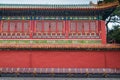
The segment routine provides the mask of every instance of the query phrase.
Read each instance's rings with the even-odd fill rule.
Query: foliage
[[[120,3],[120,0],[104,0],[105,4],[106,3],[117,1]]]
[[[106,26],[109,22],[116,23],[120,23],[120,6],[118,6],[114,12],[105,20],[107,21]]]
[[[120,5],[119,5],[111,15],[110,13],[110,16],[106,19],[106,23],[107,35],[107,41],[109,41],[109,28],[108,23],[112,23],[110,22],[115,23],[116,23],[120,24]],[[120,0],[104,0],[105,4],[106,3],[112,2],[111,3],[115,1],[119,1],[120,4],[120,1]]]
[[[115,0],[104,0],[105,3],[117,1]]]
[[[108,38],[109,42],[115,42],[120,44],[120,25],[116,25],[118,26],[113,26],[113,29],[109,30],[108,34]]]
[[[115,23],[120,23],[120,5],[115,9],[115,10],[106,20],[106,27],[108,27],[108,23],[110,22]],[[120,4],[120,1],[120,0],[104,0],[105,3],[111,2],[111,3],[115,1],[119,1]]]

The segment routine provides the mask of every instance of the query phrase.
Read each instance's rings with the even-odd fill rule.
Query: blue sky
[[[96,0],[0,0],[0,3],[15,4],[87,4],[91,1],[93,1],[95,3],[98,1]]]

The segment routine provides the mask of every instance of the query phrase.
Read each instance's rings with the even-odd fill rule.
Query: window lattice
[[[6,31],[8,31],[8,22],[4,22],[3,25],[3,29],[2,27],[3,32]]]
[[[90,25],[90,30],[93,32],[97,31],[96,30],[96,26],[95,22],[91,22]]]
[[[24,30],[25,32],[29,31],[29,24],[30,23],[26,22],[24,24]]]
[[[84,32],[89,32],[89,23],[85,22],[84,25]]]
[[[70,32],[76,32],[76,26],[75,22],[71,22],[70,27]]]
[[[55,32],[56,30],[56,22],[51,22],[50,28],[51,32]]]
[[[42,30],[42,22],[38,22],[36,26],[36,30],[37,32],[41,32]]]
[[[50,28],[49,23],[50,22],[44,22],[44,31],[47,32],[49,31],[49,26]]]
[[[80,22],[78,22],[77,25],[78,26],[77,29],[79,32],[82,32],[82,23]]]
[[[10,22],[10,32],[16,31],[15,30],[15,23],[14,22]]]
[[[62,32],[63,28],[63,23],[62,22],[58,22],[58,27],[57,25],[58,29],[57,27],[58,31],[58,32]]]
[[[16,31],[21,32],[22,30],[22,22],[18,22],[17,25]]]

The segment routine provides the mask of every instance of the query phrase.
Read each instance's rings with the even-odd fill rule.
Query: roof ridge
[[[46,5],[51,6],[57,5],[56,6],[58,5],[59,6],[69,6],[67,5],[74,6],[83,6],[81,5],[85,6],[89,5],[90,6],[89,4],[6,4],[0,3],[0,5],[37,5],[35,6],[39,5],[46,6]]]

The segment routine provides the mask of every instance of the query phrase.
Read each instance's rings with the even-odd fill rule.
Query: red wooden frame
[[[15,22],[15,28],[16,26],[18,22],[22,22],[22,32],[19,32],[15,29],[16,30],[12,32],[15,33],[24,33],[29,34],[30,38],[28,39],[34,39],[33,37],[33,33],[45,33],[47,32],[44,32],[44,26],[45,28],[44,22],[48,22],[50,26],[51,22],[55,22],[56,27],[56,31],[54,33],[59,35],[60,33],[66,36],[65,37],[64,39],[69,39],[69,33],[71,33],[70,30],[70,25],[71,27],[70,23],[72,22],[75,22],[76,27],[76,31],[75,29],[76,32],[74,32],[75,34],[82,33],[82,34],[89,33],[95,33],[99,34],[100,38],[97,39],[103,39],[102,35],[103,37],[105,34],[105,29],[103,29],[105,26],[103,22],[104,21],[94,20],[12,20],[13,21]],[[0,27],[1,34],[3,31],[2,32],[3,23],[7,21],[8,23],[8,32],[4,32],[7,33],[11,33],[10,30],[10,24],[11,20],[6,20],[1,20],[0,23],[1,26]],[[40,32],[36,32],[36,28],[37,22],[38,22],[40,21],[42,24],[42,31]],[[91,22],[95,22],[95,27],[96,25],[95,30],[96,28],[95,32],[91,32],[90,28],[90,24]],[[89,31],[85,32],[84,29],[84,22],[87,22],[89,25]],[[24,23],[27,22],[29,27],[29,29],[26,33],[24,30]],[[59,27],[58,23],[61,22],[62,22],[62,27],[63,25],[62,32],[59,32],[58,29],[58,25]],[[79,32],[78,29],[78,22],[81,22],[82,24],[82,32]],[[49,30],[47,33],[50,33],[50,34],[54,32],[51,32],[50,27]],[[71,38],[74,39],[80,39],[80,38]],[[93,39],[95,38],[91,38],[89,39]],[[44,38],[39,38],[42,39]],[[57,39],[59,38],[54,38]],[[82,39],[84,38],[81,38],[81,40]],[[46,37],[45,39],[47,39]],[[53,39],[52,37],[51,39]],[[61,39],[60,37],[59,39]],[[105,44],[105,41],[104,42]]]

